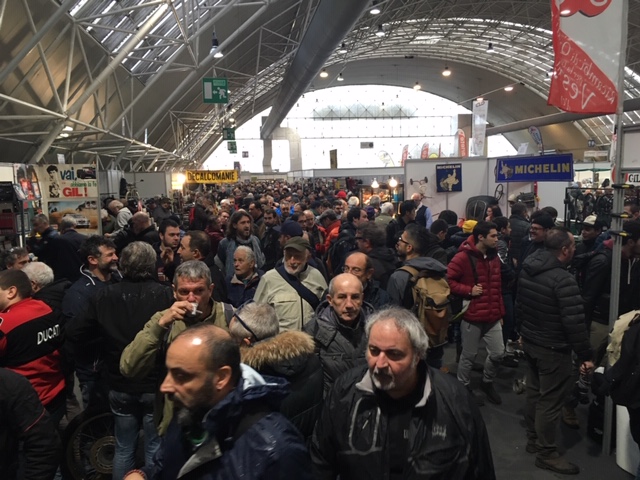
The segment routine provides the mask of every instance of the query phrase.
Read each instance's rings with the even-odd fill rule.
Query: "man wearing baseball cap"
[[[267,303],[273,306],[277,313],[280,324],[280,331],[293,330],[301,330],[302,326],[311,318],[320,302],[320,297],[327,288],[327,284],[321,273],[315,268],[308,264],[310,253],[310,245],[307,239],[297,236],[293,236],[284,244],[284,260],[283,264],[267,272],[261,279],[254,296],[254,301],[258,303]]]

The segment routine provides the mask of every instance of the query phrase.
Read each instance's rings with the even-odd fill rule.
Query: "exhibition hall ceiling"
[[[119,0],[0,0],[0,160],[7,162],[53,162],[61,154],[68,161],[95,161],[103,167],[135,172],[199,167],[222,142],[222,128],[241,124],[273,106],[262,132],[267,136],[287,112],[296,95],[316,89],[345,85],[383,84],[411,88],[417,83],[425,90],[469,107],[472,99],[485,93],[491,104],[488,121],[492,127],[559,112],[546,104],[553,61],[550,0],[470,1],[389,0],[376,2],[381,13],[371,14],[371,0]],[[640,98],[640,2],[630,1],[624,99]],[[567,138],[575,138],[575,131],[603,146],[609,142],[613,118],[600,117],[566,124]],[[227,78],[228,104],[204,103],[202,78]],[[636,110],[624,114],[627,125],[640,122]],[[501,92],[508,84],[516,87],[509,97]],[[440,75],[445,66],[453,73],[448,78]],[[329,76],[318,76],[324,68]]]

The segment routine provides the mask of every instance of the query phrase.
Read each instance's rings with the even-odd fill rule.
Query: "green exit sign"
[[[229,100],[228,95],[228,80],[225,78],[203,78],[203,103],[227,104]]]
[[[237,145],[235,141],[229,141],[227,142],[228,146],[228,151],[232,154],[237,154]]]
[[[226,140],[235,140],[235,128],[226,127],[228,128],[223,128],[223,139]]]

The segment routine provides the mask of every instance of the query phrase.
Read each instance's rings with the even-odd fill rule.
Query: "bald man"
[[[154,226],[149,215],[144,212],[136,212],[131,218],[131,228],[122,231],[122,233],[113,238],[119,253],[128,245],[136,241],[141,241],[153,245],[160,242],[159,235]]]
[[[364,297],[364,301],[372,305],[376,310],[390,303],[390,298],[387,292],[380,287],[380,283],[374,279],[374,267],[372,262],[367,254],[360,252],[352,252],[346,257],[343,272],[355,275],[362,282]]]
[[[324,391],[326,396],[336,378],[341,374],[353,367],[365,364],[365,353],[366,341],[364,330],[367,316],[373,313],[373,307],[369,304],[364,302],[363,286],[358,277],[351,273],[343,273],[333,278],[330,283],[326,300],[319,305],[315,315],[308,323],[304,325],[303,330],[314,338],[316,353],[319,357],[323,367],[324,379]]]
[[[302,438],[293,425],[282,415],[269,407],[280,397],[286,381],[271,377],[268,384],[254,369],[240,364],[240,354],[238,345],[225,330],[209,324],[198,324],[179,334],[168,348],[166,359],[167,374],[160,388],[175,404],[175,415],[153,464],[140,470],[134,470],[123,478],[127,480],[170,478],[186,475],[190,478],[232,478],[247,468],[246,459],[251,457],[251,479],[294,478],[311,479],[310,459]]]
[[[411,200],[413,200],[417,207],[415,220],[417,224],[423,226],[428,229],[430,228],[433,221],[431,210],[430,211],[429,207],[422,203],[424,196],[420,193],[415,193],[411,195]]]

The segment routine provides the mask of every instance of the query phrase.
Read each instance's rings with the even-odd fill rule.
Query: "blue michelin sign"
[[[573,159],[572,154],[564,154],[560,155],[551,155],[527,157],[497,158],[495,172],[496,182],[519,182],[546,181],[571,182],[574,180]]]

